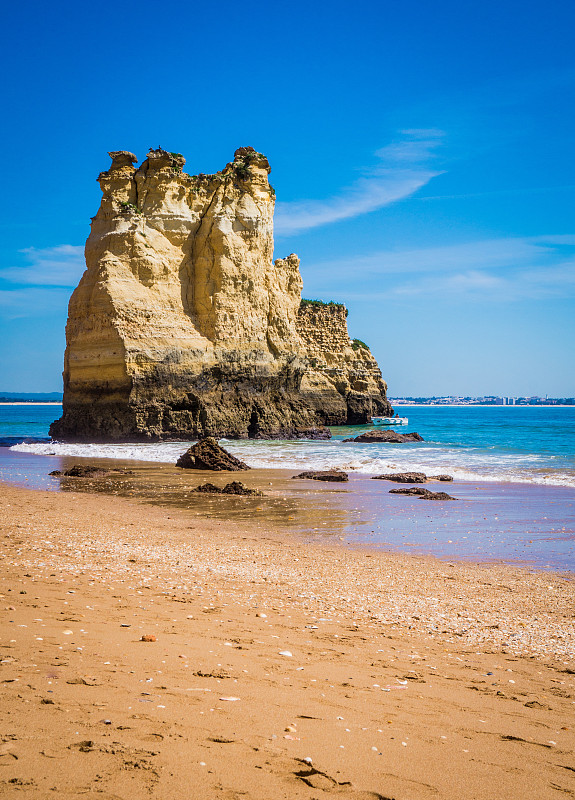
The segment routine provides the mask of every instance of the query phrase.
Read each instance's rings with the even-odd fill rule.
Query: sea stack
[[[66,335],[63,416],[50,427],[51,437],[63,440],[135,441],[196,438],[210,436],[236,438],[283,438],[325,436],[324,425],[365,423],[372,416],[392,413],[378,364],[365,344],[350,341],[344,305],[301,300],[302,281],[296,254],[273,261],[274,191],[267,178],[271,168],[265,156],[248,146],[237,149],[234,160],[216,174],[191,176],[183,172],[184,156],[161,149],[151,150],[139,168],[136,156],[126,151],[111,152],[112,165],[98,177],[103,196],[86,244],[86,270],[70,301]]]

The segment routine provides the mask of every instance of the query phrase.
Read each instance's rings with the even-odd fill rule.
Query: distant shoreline
[[[504,408],[508,409],[525,408],[575,408],[575,405],[561,404],[539,404],[535,405],[523,404],[509,405],[487,404],[453,403],[446,404],[424,403],[396,403],[396,408],[425,408],[429,407],[438,408],[468,407],[471,408]],[[10,402],[0,401],[0,406],[62,406],[62,401],[20,401]]]
[[[50,401],[18,401],[14,402],[0,402],[0,406],[62,406],[62,402]]]
[[[390,401],[393,406],[397,409],[402,408],[413,408],[417,407],[425,408],[429,407],[436,408],[451,408],[455,407],[476,408],[503,408],[507,409],[528,408],[575,408],[575,405],[559,404],[539,404],[535,405],[523,404],[509,405],[489,404],[451,403],[447,404],[423,403],[394,403],[394,401]]]

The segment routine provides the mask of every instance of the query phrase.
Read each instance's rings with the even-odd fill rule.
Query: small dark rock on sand
[[[396,431],[390,430],[374,430],[362,434],[354,438],[342,440],[346,442],[373,443],[407,443],[411,442],[424,441],[423,437],[416,432],[402,434]]]
[[[430,491],[420,486],[411,486],[409,487],[405,487],[393,489],[390,490],[390,493],[396,494],[411,495],[424,495]]]
[[[88,465],[76,465],[63,472],[56,469],[48,474],[52,476],[72,477],[85,478],[104,477],[113,474],[123,474],[130,475],[134,474],[132,470],[130,470],[119,468],[105,468]]]
[[[195,492],[210,494],[223,494],[249,496],[263,496],[262,492],[258,490],[249,488],[239,481],[234,481],[227,484],[222,488],[218,487],[212,483],[208,482],[199,486],[194,489]]]
[[[444,492],[433,492],[429,491],[420,497],[420,499],[435,500],[457,500],[453,497]]]
[[[342,471],[336,470],[327,470],[325,471],[309,471],[303,472],[292,477],[295,479],[297,478],[302,479],[309,479],[330,482],[348,482],[348,474]]]
[[[409,487],[404,487],[390,490],[390,493],[408,495],[420,496],[420,499],[437,500],[457,500],[444,492],[433,492],[425,488],[416,486],[411,486]]]
[[[377,480],[387,480],[399,483],[421,483],[427,480],[426,474],[417,472],[413,472],[409,473],[393,473],[374,476],[372,479]]]
[[[453,481],[452,476],[447,475],[427,476],[423,473],[417,472],[408,472],[406,473],[392,473],[373,476],[372,479],[377,480],[387,480],[399,483],[421,483],[433,481]]]
[[[219,445],[215,438],[211,437],[205,437],[191,447],[177,460],[176,465],[180,468],[219,471],[235,471],[250,470],[249,466],[231,454]]]

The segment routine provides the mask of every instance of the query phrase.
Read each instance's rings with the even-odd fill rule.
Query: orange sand
[[[96,796],[102,800],[136,800],[326,798],[421,800],[544,799],[575,796],[575,625],[575,584],[558,576],[498,566],[451,565],[432,559],[348,549],[291,539],[249,524],[192,518],[185,510],[156,508],[134,500],[76,493],[51,493],[3,487],[0,492],[2,574],[0,580],[0,796],[35,798]]]

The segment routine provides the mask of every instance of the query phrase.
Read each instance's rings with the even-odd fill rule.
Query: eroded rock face
[[[239,148],[232,162],[216,174],[191,176],[183,172],[183,155],[152,149],[139,168],[135,154],[125,151],[111,152],[112,166],[98,177],[103,197],[85,248],[87,269],[70,301],[66,337],[63,416],[50,428],[52,437],[71,440],[140,440],[203,437],[257,438],[303,436],[321,431],[323,425],[367,421],[370,415],[391,413],[380,371],[368,349],[351,347],[343,312],[300,311],[302,282],[297,255],[272,261],[274,194],[268,180],[270,168],[266,157],[251,148]]]
[[[301,391],[307,403],[321,414],[326,424],[336,425],[343,418],[347,424],[360,424],[368,422],[372,415],[385,415],[390,406],[386,396],[387,387],[382,378],[377,362],[365,344],[350,340],[347,327],[347,309],[341,304],[318,305],[304,301],[298,312],[297,329],[303,341],[310,364],[310,369],[303,377]]]

